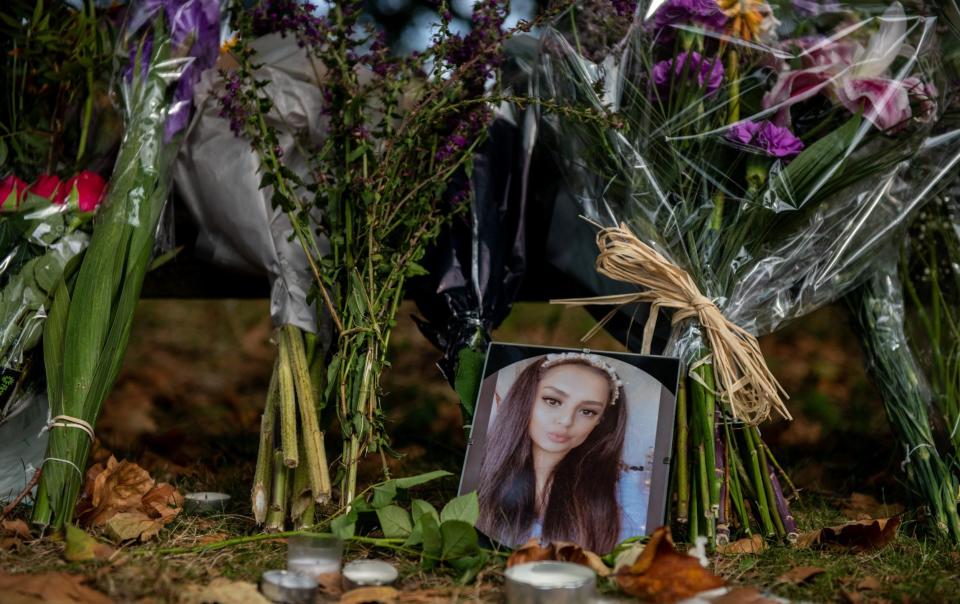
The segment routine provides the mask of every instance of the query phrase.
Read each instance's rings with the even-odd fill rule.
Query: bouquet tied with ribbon
[[[878,249],[928,196],[903,179],[942,107],[933,17],[910,15],[896,2],[880,12],[838,4],[808,12],[800,3],[670,0],[654,4],[640,2],[631,31],[600,64],[589,61],[560,34],[546,35],[539,68],[540,95],[552,102],[607,113],[606,127],[546,112],[545,117],[582,214],[599,226],[596,269],[606,276],[638,286],[636,293],[561,301],[568,304],[610,304],[609,318],[642,302],[652,305],[643,340],[649,344],[659,309],[671,309],[672,333],[666,352],[682,357],[690,380],[679,392],[674,462],[674,519],[696,534],[723,543],[733,531],[791,538],[797,532],[780,482],[785,478],[756,427],[774,414],[789,418],[783,390],[765,363],[757,338],[838,298],[864,278]]]

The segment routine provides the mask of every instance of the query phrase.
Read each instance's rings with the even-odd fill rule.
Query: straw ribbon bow
[[[650,302],[651,310],[643,332],[643,353],[649,352],[658,313],[661,308],[673,309],[672,321],[674,325],[689,319],[696,319],[705,330],[713,354],[690,367],[691,378],[704,383],[693,371],[699,365],[712,362],[715,370],[716,394],[729,404],[734,418],[754,424],[767,419],[775,409],[784,418],[791,418],[782,400],[788,396],[767,367],[756,337],[726,318],[712,301],[701,293],[689,274],[670,262],[653,248],[636,238],[626,225],[602,229],[597,236],[597,243],[600,251],[596,263],[598,271],[611,278],[640,286],[644,290],[636,293],[552,301],[564,304],[611,304],[616,305],[583,339],[589,339],[625,305],[638,302]]]

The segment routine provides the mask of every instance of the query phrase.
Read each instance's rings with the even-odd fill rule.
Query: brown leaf
[[[807,548],[819,545],[848,548],[853,552],[860,552],[884,547],[894,538],[900,522],[899,517],[857,521],[838,526],[824,528],[800,535],[796,545],[801,548]]]
[[[600,577],[610,576],[611,571],[596,553],[584,549],[580,546],[571,542],[557,542],[549,544],[545,547],[540,546],[539,541],[533,537],[522,546],[513,552],[507,561],[507,567],[529,562],[548,560],[570,562],[583,565],[593,569]]]
[[[0,534],[11,537],[17,537],[24,540],[31,540],[31,532],[29,527],[24,520],[20,519],[2,520],[2,530]]]
[[[798,585],[807,581],[815,576],[826,572],[824,568],[809,566],[796,567],[779,576],[776,581],[779,583],[788,583]]]
[[[111,517],[107,522],[105,529],[107,535],[112,539],[119,541],[138,539],[145,542],[157,535],[163,526],[163,522],[149,517],[141,512],[120,512]]]
[[[23,545],[23,541],[21,539],[14,537],[7,537],[3,538],[0,538],[0,551],[13,551],[20,552],[24,546]]]
[[[101,543],[91,536],[82,530],[72,525],[67,525],[64,554],[64,558],[69,561],[108,560],[114,555],[115,549],[107,544]]]
[[[866,602],[867,598],[864,594],[854,591],[849,591],[842,588],[839,593],[842,600],[848,604],[862,604]]]
[[[167,483],[160,483],[143,496],[141,503],[141,510],[148,516],[152,518],[159,519],[163,524],[167,524],[172,520],[182,511],[183,497],[173,486]]]
[[[395,588],[389,587],[362,587],[345,592],[339,600],[340,604],[362,604],[366,603],[387,604],[392,604],[398,600],[399,593]]]
[[[855,520],[867,520],[877,518],[885,518],[901,514],[906,509],[901,504],[883,504],[870,495],[859,493],[853,493],[845,503],[844,508],[842,512],[845,517]]]
[[[766,544],[761,535],[753,535],[752,537],[740,539],[736,541],[717,546],[717,552],[724,555],[754,554],[758,554],[766,550]]]
[[[856,586],[857,589],[861,591],[876,591],[882,589],[883,583],[875,577],[871,576],[867,576],[859,581]]]
[[[0,571],[0,593],[5,604],[112,604],[112,600],[103,594],[84,585],[86,579],[82,576],[58,572],[49,572],[34,574],[8,574]]]
[[[677,551],[672,541],[669,527],[660,527],[655,531],[641,554],[631,566],[621,569],[614,575],[619,586],[627,594],[658,603],[674,602],[707,590],[725,586],[725,581],[702,567],[697,559]]]
[[[78,514],[79,521],[86,526],[101,526],[106,524],[109,519],[118,513],[141,509],[142,498],[155,486],[154,481],[147,472],[134,463],[126,461],[117,462],[112,455],[103,468],[98,464],[88,470],[85,491],[89,497],[89,507]]]
[[[216,578],[209,585],[203,586],[193,585],[186,587],[179,600],[179,604],[270,604],[269,600],[260,593],[257,586],[253,583],[242,581],[234,581],[224,578]]]

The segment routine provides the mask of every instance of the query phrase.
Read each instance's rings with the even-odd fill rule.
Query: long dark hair
[[[599,422],[582,444],[568,452],[556,466],[548,482],[541,538],[545,541],[573,541],[592,551],[603,553],[611,551],[618,541],[620,526],[620,512],[617,500],[617,486],[626,427],[626,402],[623,390],[619,388],[616,404],[606,406]],[[501,403],[494,424],[487,433],[485,458],[481,469],[479,490],[480,514],[477,527],[487,535],[510,546],[515,546],[528,536],[531,527],[537,519],[536,500],[536,479],[533,463],[532,443],[528,433],[531,414],[545,359],[541,357],[522,371]],[[593,368],[608,378],[607,373],[583,360],[569,359],[561,364],[577,364]]]

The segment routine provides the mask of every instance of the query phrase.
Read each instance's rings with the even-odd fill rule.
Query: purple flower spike
[[[652,74],[654,82],[662,94],[667,94],[671,87],[671,83],[675,77],[681,77],[686,73],[688,77],[696,75],[697,84],[702,88],[706,88],[707,93],[711,94],[717,90],[722,83],[725,71],[719,58],[713,60],[705,59],[697,51],[681,52],[677,57],[658,62],[654,67]]]
[[[730,127],[726,134],[728,140],[761,150],[772,157],[783,158],[793,157],[801,152],[804,148],[803,142],[799,139],[787,128],[778,126],[769,121],[759,123],[747,120],[736,124]]]
[[[707,29],[722,30],[726,24],[727,18],[718,6],[716,0],[669,0],[656,11],[653,20],[653,28],[657,35],[661,37],[661,42],[672,38],[674,25],[690,24],[699,25]]]

